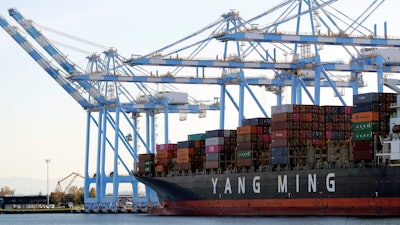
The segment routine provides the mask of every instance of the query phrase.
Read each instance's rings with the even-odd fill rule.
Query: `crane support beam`
[[[186,84],[196,84],[219,85],[228,85],[232,84],[236,85],[239,81],[237,79],[215,78],[201,78],[179,77],[160,77],[138,76],[122,76],[100,75],[82,75],[80,76],[73,76],[69,78],[72,80],[79,80],[98,81],[121,82],[127,82],[154,83],[163,83]],[[268,85],[291,86],[292,84],[291,80],[279,80],[263,78],[253,77],[243,79],[249,85],[253,85],[257,86]],[[353,87],[349,82],[341,81],[333,81],[337,87]],[[314,86],[316,82],[312,81],[303,81],[308,86]],[[321,81],[321,87],[328,87],[331,85],[325,81]]]
[[[247,32],[239,32],[227,34],[221,34],[214,36],[219,40],[224,42],[229,41],[240,41],[257,42],[280,43],[289,43],[308,44],[331,45],[361,46],[382,47],[400,47],[400,39],[392,39],[372,37],[363,37],[341,36],[335,36],[335,34],[323,36],[324,35],[298,35],[292,34],[270,33],[262,33],[251,31]]]
[[[72,86],[70,82],[60,75],[59,71],[52,66],[48,60],[38,51],[34,48],[32,44],[28,41],[18,32],[16,27],[10,26],[3,16],[0,15],[0,26],[20,45],[39,65],[70,95],[85,109],[93,107],[76,89]]]
[[[77,70],[75,65],[67,60],[67,57],[60,52],[43,34],[34,27],[30,21],[26,20],[18,10],[14,9],[9,9],[10,16],[14,18],[18,24],[20,24],[30,35],[49,55],[69,74],[81,74],[81,72]],[[97,89],[92,86],[89,82],[83,80],[78,82],[81,87],[85,89],[99,104],[105,104],[105,98],[101,95]]]
[[[283,63],[279,63],[262,61],[234,61],[212,60],[203,60],[181,59],[173,59],[165,58],[167,59],[156,57],[158,58],[140,58],[132,59],[125,62],[132,66],[139,65],[161,66],[182,67],[193,67],[226,68],[249,69],[270,69],[285,70],[308,69],[314,69],[314,65],[310,64]],[[333,63],[322,62],[322,67],[327,71],[355,72],[378,72],[376,65],[359,65],[355,64]],[[392,73],[400,73],[400,66],[383,66],[383,72]]]
[[[220,110],[220,109],[219,105],[174,105],[169,104],[167,107],[169,113],[199,113],[205,110]],[[154,113],[160,113],[164,112],[165,106],[165,105],[161,103],[159,104],[150,103],[146,104],[147,103],[141,104],[137,104],[133,103],[135,104],[123,104],[123,109],[127,112],[132,112],[136,113],[141,112],[145,112],[149,110],[154,110]]]

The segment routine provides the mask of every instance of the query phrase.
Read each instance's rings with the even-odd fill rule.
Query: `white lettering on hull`
[[[239,194],[243,193],[244,195],[245,191],[245,177],[238,177],[238,192]]]
[[[300,182],[301,178],[299,174],[296,174],[295,177],[288,178],[288,175],[283,174],[277,176],[277,193],[288,193],[289,185],[294,185],[295,191],[298,193],[302,191],[300,188]],[[223,194],[232,194],[231,180],[228,176],[225,181],[225,185],[218,188],[218,178],[211,178],[213,190],[213,194],[221,194],[223,189]],[[328,173],[325,178],[325,187],[327,192],[332,193],[336,192],[335,173]],[[318,183],[316,174],[307,174],[307,187],[309,193],[317,193],[317,189]],[[246,177],[237,177],[237,194],[246,194]],[[252,180],[252,185],[253,193],[257,194],[261,192],[261,183],[262,181],[260,176],[254,176]],[[234,191],[236,191],[236,187],[234,185]],[[295,182],[289,182],[289,180],[293,181]],[[272,182],[270,181],[264,181],[267,182]]]
[[[283,179],[282,181],[282,176],[280,175],[278,175],[278,193],[286,193],[287,191],[287,175],[285,175],[284,174]]]

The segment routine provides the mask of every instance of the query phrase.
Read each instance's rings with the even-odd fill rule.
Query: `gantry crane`
[[[58,181],[55,190],[55,192],[59,192],[68,193],[69,190],[71,186],[76,179],[76,178],[80,177],[80,178],[84,179],[84,177],[78,173],[74,172],[72,172],[72,173],[62,179]],[[62,188],[61,183],[70,178],[71,178],[67,185],[66,185],[64,189]]]
[[[118,201],[118,188],[120,183],[131,183],[135,202],[139,205],[144,205],[148,203],[156,204],[157,198],[151,192],[147,191],[149,195],[145,198],[140,198],[138,192],[138,183],[131,174],[134,169],[134,164],[138,159],[138,139],[142,143],[147,152],[155,152],[155,128],[154,115],[160,113],[164,113],[167,119],[169,113],[201,113],[206,110],[219,110],[218,104],[208,105],[193,104],[186,102],[177,103],[169,100],[168,96],[157,96],[147,87],[138,83],[135,86],[149,99],[144,102],[137,102],[122,84],[117,81],[108,81],[104,82],[83,80],[72,82],[68,77],[94,73],[98,73],[116,76],[122,75],[135,76],[130,68],[122,63],[122,58],[114,48],[104,52],[104,58],[94,54],[88,57],[89,61],[85,71],[79,69],[77,65],[70,61],[34,26],[32,21],[27,20],[15,9],[10,9],[9,13],[56,62],[60,65],[62,69],[57,68],[24,37],[19,32],[16,27],[11,27],[4,17],[0,16],[0,24],[9,35],[52,77],[88,112],[87,123],[87,139],[85,167],[85,200],[86,206],[89,210],[116,209]],[[137,129],[137,116],[146,113],[146,141]],[[133,144],[129,143],[126,133],[120,129],[121,124],[120,114],[132,130],[128,132],[134,132]],[[95,149],[96,153],[94,177],[89,175],[90,149]],[[91,124],[94,124],[98,133],[97,138],[97,147],[93,148],[90,144],[91,134]],[[106,162],[110,149],[113,156],[112,177],[106,170],[106,166],[111,163]],[[89,190],[94,183],[96,188],[96,198],[89,198]],[[106,187],[108,183],[113,185],[112,197],[106,196]],[[121,157],[120,141],[127,151],[128,158]],[[123,166],[126,176],[119,172],[118,165]],[[165,135],[168,139],[168,120],[166,120]],[[98,118],[93,117],[93,113],[98,113]],[[110,135],[108,129],[115,131]]]

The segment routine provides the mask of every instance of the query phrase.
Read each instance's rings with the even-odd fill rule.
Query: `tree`
[[[8,186],[5,186],[1,188],[0,191],[0,197],[8,195],[13,195],[15,192],[15,190],[11,190]]]
[[[89,197],[91,198],[95,198],[96,196],[96,189],[93,187],[92,187],[89,192]]]

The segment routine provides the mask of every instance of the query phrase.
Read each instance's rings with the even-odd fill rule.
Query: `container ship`
[[[156,154],[139,154],[139,163],[136,178],[157,193],[160,204],[149,212],[156,215],[249,216],[305,216],[318,215],[341,216],[400,216],[400,123],[398,107],[400,99],[394,93],[369,93],[353,95],[353,106],[323,106],[292,104],[288,105],[272,106],[271,118],[254,118],[242,120],[242,125],[235,130],[212,130],[197,134],[189,134],[187,139],[176,143],[161,144],[156,146]]]

